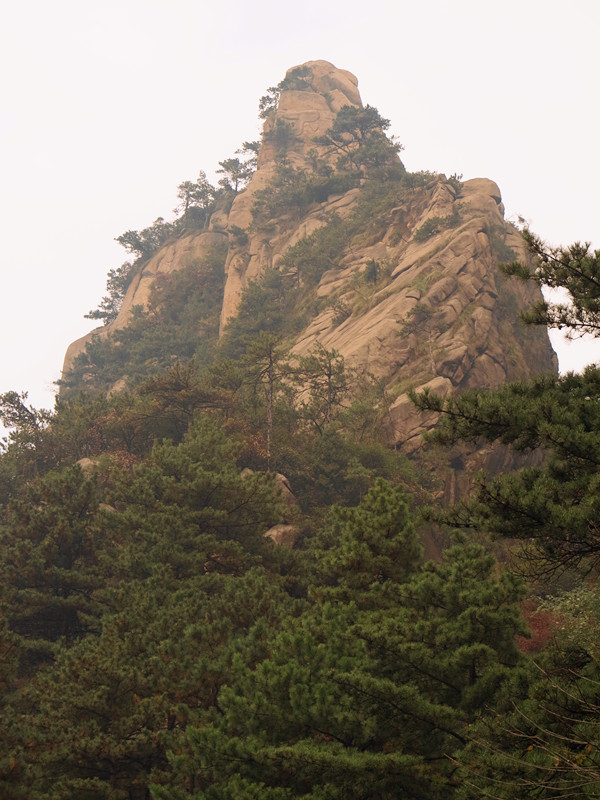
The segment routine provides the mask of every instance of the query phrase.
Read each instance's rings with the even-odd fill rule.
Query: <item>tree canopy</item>
[[[600,367],[591,365],[581,374],[541,376],[529,382],[509,384],[492,391],[472,390],[461,396],[442,399],[428,392],[412,396],[419,408],[441,412],[441,420],[431,438],[447,446],[459,441],[504,443],[521,453],[535,455],[538,465],[494,477],[478,476],[470,499],[448,511],[433,513],[436,518],[522,542],[519,564],[532,576],[541,577],[548,623],[547,644],[532,658],[522,660],[500,693],[492,714],[482,715],[469,731],[467,748],[455,757],[461,800],[487,797],[502,799],[600,797],[598,674],[597,634],[600,618],[597,577],[600,563],[599,493]],[[527,323],[553,326],[575,335],[600,331],[600,253],[578,243],[566,248],[549,248],[528,231],[523,232],[532,258],[529,263],[512,262],[502,269],[507,273],[551,288],[562,287],[568,294],[568,301],[538,303],[523,316]],[[566,573],[571,590],[556,598],[556,573]]]
[[[576,243],[568,247],[548,247],[534,234],[526,229],[522,233],[533,260],[528,264],[513,262],[502,267],[504,272],[524,280],[531,280],[542,286],[565,289],[568,294],[568,302],[539,301],[524,316],[526,322],[564,330],[569,337],[587,334],[600,337],[600,250],[592,250],[589,243]]]

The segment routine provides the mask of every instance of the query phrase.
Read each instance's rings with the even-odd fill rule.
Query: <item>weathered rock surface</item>
[[[309,165],[309,152],[314,151],[324,156],[324,148],[315,144],[314,139],[323,135],[332,124],[341,108],[346,105],[362,106],[356,77],[347,71],[337,69],[327,61],[312,61],[300,66],[310,70],[307,86],[301,90],[282,90],[276,113],[267,118],[256,172],[248,188],[237,196],[230,211],[229,224],[248,230],[253,222],[252,207],[257,192],[268,187],[275,175],[277,148],[269,135],[280,123],[289,124],[292,136],[286,151],[286,157],[292,167],[304,168]],[[332,211],[347,214],[358,194],[355,190],[349,197],[337,198],[323,205],[316,214],[311,214],[296,226],[280,228],[266,239],[260,230],[250,237],[249,245],[242,250],[234,249],[230,252],[225,266],[226,280],[221,317],[222,328],[237,309],[241,293],[251,280],[260,276],[266,267],[274,265],[281,254],[289,247],[321,225]],[[299,67],[292,67],[286,74],[287,78]]]
[[[98,459],[91,459],[87,457],[82,457],[84,458],[79,459],[76,463],[80,468],[85,475],[88,476],[92,474],[97,470],[99,462]]]
[[[323,273],[316,291],[317,297],[342,303],[348,312],[341,320],[331,307],[323,307],[298,335],[293,350],[299,355],[308,353],[318,343],[343,355],[348,364],[376,375],[385,382],[391,401],[388,424],[389,441],[410,451],[420,446],[420,433],[434,423],[433,415],[423,416],[412,407],[406,395],[408,389],[429,386],[445,394],[476,386],[495,387],[507,380],[526,379],[538,372],[557,369],[546,331],[523,327],[518,313],[540,297],[538,290],[503,277],[496,266],[502,261],[526,257],[519,232],[505,220],[500,190],[493,181],[481,178],[466,181],[459,186],[441,174],[407,190],[397,204],[378,211],[376,232],[369,228],[351,238],[339,262]],[[224,229],[237,226],[249,234],[244,245],[231,236],[225,268],[225,287],[221,313],[222,327],[236,312],[242,290],[269,267],[277,266],[289,247],[328,223],[333,212],[343,219],[352,220],[362,197],[364,182],[344,194],[313,203],[294,216],[284,208],[276,218],[256,224],[251,210],[258,191],[269,188],[276,172],[276,148],[272,134],[281,123],[293,131],[285,155],[292,167],[309,170],[315,148],[319,156],[335,161],[314,139],[324,134],[344,105],[362,106],[355,76],[324,61],[312,61],[303,66],[307,75],[301,87],[282,90],[277,108],[266,120],[257,169],[248,187],[237,195],[228,214],[214,215],[208,230],[167,245],[147,263],[130,288],[118,319],[99,332],[104,336],[127,324],[133,305],[146,305],[152,282],[158,274],[183,268],[225,237]],[[370,287],[359,281],[360,274],[374,259],[388,278]],[[73,343],[66,354],[65,372],[89,340],[90,335]],[[426,223],[432,229],[428,238],[419,234]]]
[[[297,515],[295,512],[298,508],[298,502],[291,485],[287,477],[279,472],[274,474],[275,487],[280,497],[282,508],[283,523],[291,523]],[[253,470],[247,467],[242,470],[241,474],[242,480],[254,474]]]
[[[271,539],[275,544],[289,548],[293,548],[300,537],[301,533],[300,527],[292,524],[277,524],[271,528],[265,533],[265,537]]]
[[[280,496],[283,514],[283,521],[273,526],[265,532],[264,536],[272,540],[275,544],[289,548],[293,548],[302,534],[301,527],[292,522],[300,515],[298,502],[294,494],[290,483],[287,477],[280,473],[275,473],[275,486]],[[243,479],[255,473],[252,469],[244,468],[240,474]]]

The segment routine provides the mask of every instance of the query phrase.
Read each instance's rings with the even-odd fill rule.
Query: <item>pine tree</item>
[[[200,417],[179,445],[166,442],[155,447],[150,457],[131,472],[125,471],[119,475],[113,492],[108,495],[109,502],[119,511],[106,514],[113,534],[122,544],[112,568],[119,579],[148,578],[158,570],[166,580],[167,573],[174,584],[189,576],[214,572],[241,574],[264,559],[277,559],[270,542],[264,539],[264,532],[279,520],[278,496],[272,478],[258,473],[243,478],[236,462],[234,446],[211,419]]]
[[[600,250],[592,250],[590,244],[577,242],[568,247],[549,247],[537,236],[527,229],[522,232],[533,263],[513,262],[500,268],[505,274],[513,275],[523,280],[531,280],[541,286],[565,289],[568,293],[568,302],[551,303],[545,300],[540,301],[524,314],[524,320],[529,323],[565,330],[568,336],[579,336],[586,333],[595,336],[600,336]]]
[[[268,642],[264,658],[238,651],[235,680],[219,694],[218,703],[222,716],[209,725],[187,729],[184,746],[172,758],[177,784],[153,788],[155,800],[259,797],[272,798],[418,798],[432,800],[451,797],[455,788],[454,769],[447,757],[464,746],[467,727],[483,704],[491,699],[518,659],[513,635],[523,630],[513,599],[521,592],[513,579],[493,577],[494,561],[475,546],[458,546],[441,566],[420,563],[420,549],[402,492],[380,482],[357,509],[336,509],[308,552],[314,569],[305,610],[284,620]]]
[[[482,528],[500,536],[523,540],[522,563],[536,576],[577,569],[596,575],[600,559],[599,511],[600,369],[589,366],[582,375],[541,376],[527,383],[513,383],[493,391],[472,390],[459,397],[438,398],[427,392],[413,398],[420,408],[442,412],[442,418],[432,438],[446,445],[460,441],[504,443],[519,452],[536,453],[538,465],[492,478],[479,475],[469,501],[437,517],[467,527]],[[598,603],[593,613],[572,615],[554,635],[548,647],[534,659],[523,661],[489,713],[468,731],[469,746],[457,758],[461,783],[460,798],[527,798],[545,800],[552,798],[600,797],[599,725],[597,637]],[[524,235],[534,260],[529,264],[511,263],[503,271],[546,287],[564,287],[570,294],[569,303],[540,302],[524,315],[526,322],[560,328],[572,335],[600,332],[600,253],[578,243],[568,248],[549,248],[527,230]],[[566,605],[557,605],[558,619],[565,619]],[[572,603],[578,594],[571,592],[565,602]]]
[[[6,538],[6,608],[26,650],[44,655],[44,664],[29,655],[18,692],[8,694],[4,742],[7,763],[0,762],[0,780],[15,777],[14,798],[106,798],[110,800],[148,798],[150,781],[164,782],[170,769],[166,751],[180,744],[185,724],[202,725],[214,715],[219,690],[226,680],[232,680],[235,652],[241,647],[256,660],[266,658],[264,640],[291,603],[281,572],[289,569],[292,557],[264,537],[264,532],[278,517],[278,498],[271,478],[259,474],[242,477],[235,460],[235,448],[209,419],[199,419],[182,443],[157,445],[148,459],[132,469],[111,468],[106,475],[86,479],[78,467],[50,474],[30,489],[30,498],[12,504],[13,539]],[[110,504],[98,509],[101,487]]]
[[[496,535],[525,540],[523,555],[534,573],[580,566],[590,569],[600,561],[600,537],[598,527],[600,498],[596,489],[600,473],[600,408],[598,401],[600,386],[600,370],[590,367],[581,375],[543,376],[526,383],[509,384],[494,391],[474,390],[443,400],[427,392],[414,399],[421,408],[442,411],[442,419],[432,438],[446,445],[459,441],[498,441],[524,453],[543,452],[544,464],[489,478],[481,476],[477,479],[470,500],[441,517],[456,525],[487,530]]]
[[[99,611],[92,595],[101,582],[98,569],[99,552],[107,546],[101,539],[97,518],[99,495],[96,478],[85,476],[78,465],[61,471],[51,472],[28,486],[24,498],[13,500],[6,509],[4,524],[1,529],[0,552],[1,595],[11,630],[19,635],[23,650],[23,670],[27,661],[50,658],[56,641],[63,640],[69,644],[94,629]]]
[[[340,109],[332,126],[315,142],[330,149],[329,152],[338,156],[337,164],[340,169],[353,169],[359,172],[366,167],[379,167],[392,162],[400,174],[403,170],[396,156],[401,149],[401,145],[389,139],[384,133],[390,126],[390,121],[381,117],[377,109],[369,105],[362,108],[346,105]]]
[[[201,726],[214,717],[219,689],[232,675],[234,653],[247,638],[248,628],[255,624],[254,641],[245,645],[265,657],[263,641],[270,626],[278,624],[279,615],[286,610],[286,595],[279,582],[258,569],[239,577],[214,574],[182,580],[176,590],[159,575],[146,581],[131,581],[109,594],[111,610],[103,619],[101,633],[57,654],[56,662],[27,686],[20,701],[20,723],[29,771],[24,781],[30,800],[46,798],[78,800],[102,798],[109,800],[148,798],[150,782],[169,783],[168,750],[182,746],[185,725]]]
[[[600,680],[597,652],[597,634],[599,618],[598,591],[596,587],[572,592],[546,606],[554,611],[554,631],[548,646],[534,658],[522,662],[499,697],[493,713],[485,716],[469,730],[469,744],[458,760],[463,787],[460,793],[460,799],[492,796],[508,800],[517,797],[527,800],[549,800],[553,798],[600,798],[600,705],[598,691]]]

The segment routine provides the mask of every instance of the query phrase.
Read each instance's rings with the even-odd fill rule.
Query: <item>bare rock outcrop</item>
[[[302,534],[299,526],[290,524],[285,524],[281,523],[274,526],[265,533],[265,537],[270,539],[277,545],[292,549]]]
[[[294,349],[299,354],[308,354],[317,342],[342,354],[349,364],[355,365],[383,379],[397,395],[389,411],[390,440],[411,450],[419,446],[421,432],[434,423],[434,416],[425,417],[410,404],[405,389],[431,387],[445,393],[476,386],[493,388],[508,380],[526,379],[536,372],[556,370],[556,362],[545,331],[523,328],[518,313],[540,297],[537,289],[504,278],[497,268],[499,261],[527,257],[519,232],[504,220],[499,188],[491,180],[479,179],[464,182],[458,198],[442,176],[436,184],[408,198],[405,208],[390,214],[389,227],[378,242],[362,247],[355,246],[337,270],[324,274],[319,288],[321,295],[336,294],[352,312],[340,323],[329,308],[321,312],[302,333]],[[370,258],[388,265],[391,272],[389,283],[371,295],[367,307],[352,283]],[[452,218],[454,213],[457,221],[453,228],[441,227],[425,240],[415,235],[431,220]],[[403,238],[398,236],[400,218],[408,232]]]
[[[282,522],[273,526],[266,531],[264,537],[272,540],[277,545],[289,548],[293,548],[302,534],[301,527],[295,523],[301,515],[297,500],[287,477],[277,472],[274,476],[275,487],[280,497],[282,509]],[[253,470],[249,468],[244,468],[240,475],[244,479],[254,474]]]
[[[273,180],[276,167],[278,148],[276,131],[286,129],[286,158],[291,167],[303,169],[310,166],[311,152],[324,156],[326,150],[315,143],[315,138],[322,136],[332,126],[339,111],[346,105],[362,107],[357,78],[349,72],[338,69],[326,61],[312,61],[292,68],[285,74],[288,80],[300,69],[304,75],[301,88],[289,88],[281,91],[276,112],[269,116],[265,123],[257,170],[248,188],[236,197],[229,215],[229,224],[247,230],[251,228],[253,220],[252,208],[257,192],[268,188]],[[249,243],[244,247],[230,250],[225,267],[226,279],[221,316],[221,329],[236,312],[241,294],[249,281],[258,278],[266,268],[275,264],[278,256],[289,247],[324,223],[328,215],[334,211],[339,213],[355,199],[356,192],[352,197],[324,204],[316,214],[312,214],[296,226],[280,226],[275,220],[267,238],[264,231],[250,232]]]
[[[135,304],[145,306],[156,275],[180,269],[204,254],[230,231],[243,230],[245,237],[229,235],[221,316],[221,328],[236,314],[243,289],[270,267],[278,267],[291,247],[338,218],[348,223],[348,238],[339,259],[322,273],[314,290],[316,311],[293,342],[293,352],[300,356],[311,352],[317,344],[339,351],[348,364],[382,379],[389,397],[388,433],[390,442],[411,452],[420,446],[420,433],[434,424],[434,415],[420,415],[408,400],[408,389],[430,387],[447,394],[478,386],[495,387],[507,380],[527,379],[537,372],[556,370],[556,361],[545,331],[523,327],[518,313],[541,296],[537,288],[502,277],[497,264],[517,258],[528,259],[518,230],[505,220],[500,190],[494,182],[481,177],[463,182],[440,175],[425,175],[403,184],[386,206],[385,184],[378,202],[369,206],[365,170],[348,191],[320,198],[293,212],[283,206],[271,217],[257,221],[253,208],[260,193],[273,188],[282,152],[278,137],[285,136],[285,164],[309,174],[317,158],[335,168],[336,155],[314,139],[324,136],[344,106],[363,108],[355,76],[324,61],[312,61],[288,71],[275,108],[265,121],[257,168],[249,185],[237,194],[229,211],[220,211],[211,221],[208,230],[169,243],[147,262],[128,290],[119,318],[98,332],[103,337],[127,324]],[[65,360],[66,373],[92,334],[71,344]],[[370,264],[377,272],[377,279],[369,282],[362,277]]]

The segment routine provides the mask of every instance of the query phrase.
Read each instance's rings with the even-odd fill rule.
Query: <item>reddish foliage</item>
[[[121,449],[119,450],[115,450],[111,452],[111,459],[114,464],[121,469],[126,470],[130,470],[142,461],[142,457],[138,455],[131,453],[126,450]]]
[[[537,653],[543,650],[562,622],[561,615],[555,612],[544,610],[540,610],[536,601],[531,599],[524,602],[521,606],[522,615],[531,632],[531,637],[516,636],[516,642],[518,647],[521,652],[526,654],[533,653]]]

